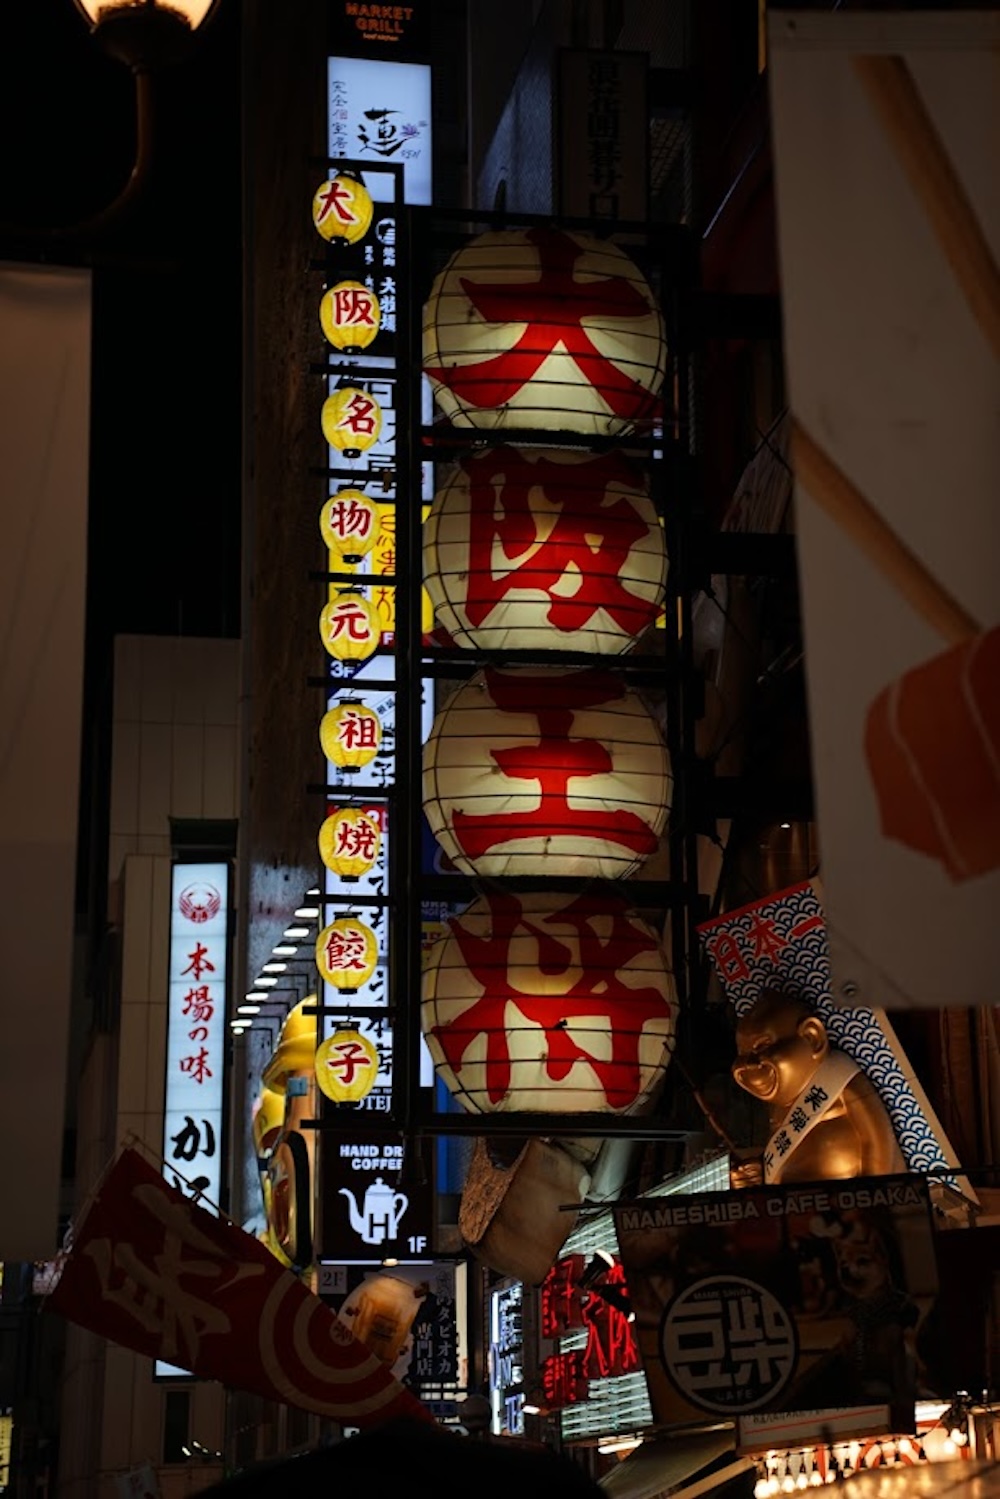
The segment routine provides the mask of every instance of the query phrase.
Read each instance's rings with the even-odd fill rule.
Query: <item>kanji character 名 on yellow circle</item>
[[[330,446],[342,452],[349,458],[358,456],[377,442],[382,426],[381,408],[373,396],[355,387],[343,387],[332,394],[324,401],[321,413],[321,423],[324,436]]]

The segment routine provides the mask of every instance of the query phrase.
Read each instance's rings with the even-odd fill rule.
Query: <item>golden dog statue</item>
[[[736,1030],[737,1055],[731,1072],[738,1085],[767,1106],[771,1135],[759,1159],[750,1159],[732,1168],[733,1187],[904,1173],[908,1169],[883,1101],[867,1075],[846,1053],[831,1045],[824,1022],[803,1002],[786,993],[765,989],[749,1011],[739,1019]]]

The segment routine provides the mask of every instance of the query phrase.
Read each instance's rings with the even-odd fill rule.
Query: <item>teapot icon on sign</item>
[[[402,1217],[408,1207],[408,1197],[400,1192],[394,1192],[379,1176],[366,1190],[361,1209],[359,1208],[353,1192],[344,1186],[338,1192],[349,1199],[351,1226],[367,1244],[377,1245],[396,1238]]]

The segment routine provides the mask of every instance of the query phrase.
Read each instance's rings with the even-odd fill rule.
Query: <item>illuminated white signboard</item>
[[[391,201],[393,195],[390,174],[376,172],[380,163],[404,167],[404,199],[408,204],[427,205],[431,202],[432,162],[431,139],[431,70],[429,65],[364,58],[332,57],[328,59],[328,154],[371,164],[372,172],[365,172],[365,182],[374,201]]]
[[[229,910],[229,869],[226,862],[209,863],[176,863],[172,871],[166,1077],[163,1151],[166,1178],[188,1195],[200,1194],[214,1204],[220,1197]]]
[[[363,659],[329,659],[330,693],[322,738],[327,760],[327,786],[370,797],[379,805],[382,837],[379,857],[371,869],[354,878],[326,865],[324,922],[349,914],[362,918],[375,935],[379,949],[375,970],[349,998],[327,980],[323,985],[323,1037],[333,1034],[343,1013],[376,1047],[379,1058],[378,1080],[360,1104],[365,1110],[386,1111],[391,1107],[392,1037],[390,1024],[376,1012],[387,1004],[390,927],[386,906],[366,903],[388,898],[387,879],[391,830],[387,805],[378,803],[377,794],[395,783],[395,587],[392,581],[397,571],[397,373],[395,357],[339,354],[331,349],[327,399],[348,386],[379,405],[380,421],[376,439],[352,451],[330,447],[329,464],[338,474],[331,496],[346,484],[377,506],[377,525],[372,545],[350,562],[331,551],[330,572],[352,571],[381,626],[379,648]],[[364,263],[357,273],[367,290],[379,299],[382,332],[396,333],[397,244],[395,204],[429,205],[432,185],[431,68],[424,64],[363,57],[328,57],[327,141],[330,159],[360,170],[376,208],[371,227],[357,247]],[[423,465],[422,500],[428,504],[433,495],[432,464]],[[430,1086],[434,1068],[421,1042],[421,1082]],[[431,420],[432,400],[426,380],[422,382],[423,420]],[[433,717],[429,694],[425,692],[424,727],[426,736]]]
[[[523,1355],[524,1351],[522,1319],[523,1305],[523,1286],[519,1280],[490,1292],[490,1331],[489,1380],[491,1415],[491,1429],[493,1434],[524,1435]]]
[[[224,862],[175,863],[172,870],[168,991],[167,1051],[163,1143],[164,1175],[183,1192],[217,1205],[220,1199],[227,984],[229,893],[229,865]],[[184,1370],[159,1361],[155,1365],[156,1375],[185,1375]]]

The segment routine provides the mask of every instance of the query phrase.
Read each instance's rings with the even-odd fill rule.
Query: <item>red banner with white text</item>
[[[189,1370],[195,1375],[363,1428],[399,1417],[434,1420],[429,1412],[311,1291],[279,1263],[262,1244],[230,1221],[216,1217],[179,1193],[133,1148],[121,1152],[79,1224],[48,1306],[66,1318],[120,1345]]]

